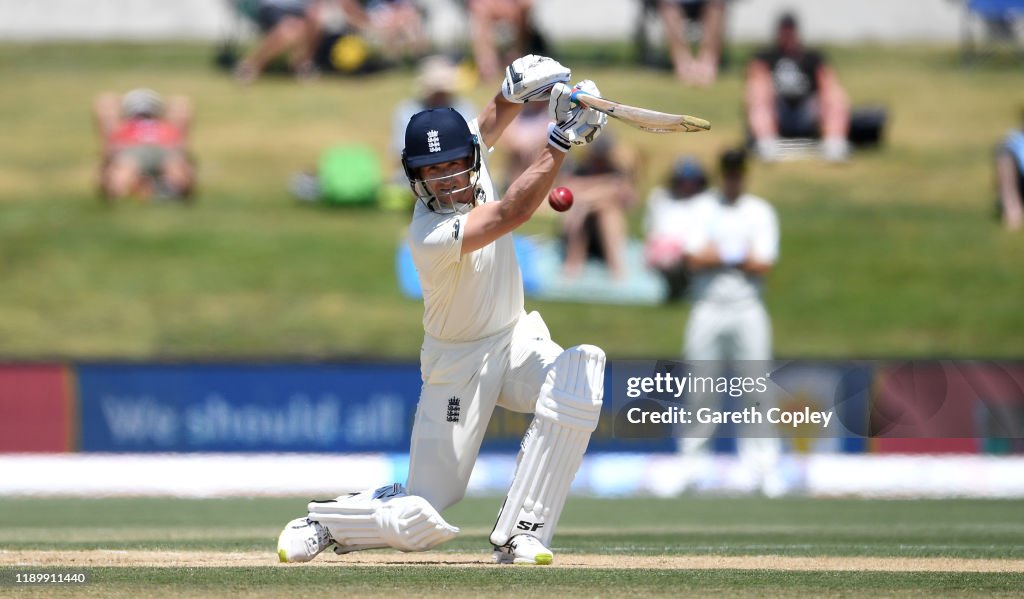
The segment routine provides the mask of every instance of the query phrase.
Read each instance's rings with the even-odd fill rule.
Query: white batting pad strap
[[[459,533],[459,529],[447,523],[428,501],[419,496],[407,495],[402,485],[395,484],[375,490],[342,497],[330,502],[313,502],[309,504],[309,518],[327,527],[337,546],[336,553],[346,553],[357,550],[389,547],[408,552],[426,550],[452,539]]]
[[[568,349],[557,357],[552,366],[539,398],[535,417],[526,434],[513,482],[490,538],[493,544],[502,546],[517,534],[529,534],[549,545],[573,480],[579,468],[592,432],[597,426],[602,402],[605,355],[595,346],[583,345]]]

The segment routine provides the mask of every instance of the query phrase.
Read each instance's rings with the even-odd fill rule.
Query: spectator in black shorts
[[[676,76],[687,85],[708,86],[713,84],[717,77],[721,54],[725,19],[725,0],[657,0],[658,14],[664,27]],[[688,24],[700,22],[700,31],[699,45],[695,53],[691,48],[692,41],[688,32],[692,29]]]
[[[778,158],[779,137],[821,137],[823,154],[826,160],[838,162],[846,160],[849,153],[848,133],[850,118],[850,110],[847,97],[834,71],[820,52],[804,47],[800,39],[797,19],[788,12],[779,19],[775,45],[757,53],[747,69],[746,95],[748,124],[753,135],[759,157],[770,163]]]

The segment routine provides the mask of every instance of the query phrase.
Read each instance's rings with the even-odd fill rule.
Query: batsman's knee
[[[606,358],[602,349],[592,345],[579,345],[566,350],[555,359],[549,371],[537,405],[536,416],[551,420],[569,428],[591,432],[596,428],[603,400],[604,374]]]

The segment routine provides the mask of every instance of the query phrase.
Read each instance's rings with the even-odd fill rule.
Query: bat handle
[[[580,103],[577,96],[581,95],[592,95],[587,92],[583,90],[578,88],[574,88],[570,94],[570,101],[575,105],[581,104]]]

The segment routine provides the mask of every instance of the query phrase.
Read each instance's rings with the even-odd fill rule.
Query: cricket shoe
[[[281,562],[287,563],[294,562],[309,562],[325,549],[334,543],[326,527],[305,517],[301,517],[293,520],[287,524],[279,536],[277,553]]]
[[[553,561],[553,552],[542,544],[538,539],[530,535],[522,534],[513,537],[503,546],[494,546],[493,561],[498,564],[513,564],[550,565]]]

